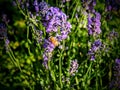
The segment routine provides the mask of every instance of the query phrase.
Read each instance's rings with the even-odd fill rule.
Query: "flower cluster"
[[[8,38],[7,37],[7,30],[5,24],[1,23],[0,24],[0,39]]]
[[[35,11],[38,13],[40,12],[41,16],[44,17],[47,12],[47,11],[49,7],[47,3],[45,2],[38,3],[38,1],[36,0],[34,2]]]
[[[119,88],[120,90],[120,59],[116,59],[115,61],[114,72],[114,78],[110,84],[110,88],[113,88],[118,90]]]
[[[96,4],[96,0],[82,0],[82,4],[83,8],[85,8],[87,12],[91,13],[95,12],[94,7]]]
[[[101,22],[100,21],[101,17],[100,13],[96,12],[95,13],[95,17],[90,17],[92,16],[88,15],[88,26],[87,24],[88,30],[88,34],[90,35],[94,35],[102,33],[101,32],[100,25],[101,27]]]
[[[6,24],[0,23],[0,39],[5,41],[5,47],[7,52],[8,50],[8,46],[10,41],[8,40],[7,33],[7,29],[5,25]]]
[[[92,45],[92,46],[88,52],[89,57],[90,55],[90,60],[95,60],[95,53],[99,50],[102,45],[101,41],[100,40],[96,40]]]
[[[98,36],[101,32],[101,27],[100,29],[101,24],[100,19],[101,21],[101,16],[99,12],[95,12],[97,11],[93,8],[96,6],[96,0],[82,0],[83,5],[83,9],[84,7],[87,13],[87,17],[88,15],[87,19],[88,23],[87,22],[88,35],[91,36]],[[99,40],[95,40],[91,48],[89,49],[88,54],[90,56],[90,60],[95,60],[95,54],[97,50],[101,47],[101,41]]]
[[[43,32],[41,30],[37,30],[35,28],[33,33],[34,35],[35,40],[36,38],[37,43],[41,43],[42,41],[42,36]]]
[[[112,10],[117,11],[120,9],[120,8],[119,4],[120,6],[119,2],[120,4],[120,0],[105,0],[106,6],[106,11],[114,11]]]
[[[20,6],[24,11],[26,8],[29,9],[30,3],[30,1],[28,0],[17,0],[17,2],[17,3],[15,2],[13,0],[13,4],[15,4],[15,5],[18,3]]]
[[[113,29],[109,34],[108,37],[110,40],[114,40],[113,39],[118,37],[119,35],[117,31],[116,33]]]
[[[79,65],[76,59],[72,61],[71,60],[71,64],[70,71],[69,71],[71,75],[75,75],[75,73],[79,70],[77,70]]]
[[[36,0],[35,1],[34,3],[36,11],[39,13],[40,13],[41,17],[41,21],[46,30],[46,32],[48,36],[48,38],[44,40],[44,44],[43,45],[45,50],[43,55],[44,61],[44,65],[47,66],[45,65],[50,58],[51,56],[51,54],[55,47],[58,46],[58,43],[63,40],[66,39],[69,33],[71,28],[72,28],[70,23],[67,21],[67,17],[65,13],[63,13],[60,9],[56,7],[52,7],[48,6],[49,5],[45,2],[41,2],[38,4]]]
[[[88,24],[87,26],[88,30],[88,34],[90,35],[94,35],[102,33],[101,32],[100,25],[101,27],[101,22],[100,21],[101,17],[100,13],[96,12],[94,8],[94,7],[96,4],[96,0],[82,0],[83,5],[83,9],[84,7],[85,9],[88,14]]]

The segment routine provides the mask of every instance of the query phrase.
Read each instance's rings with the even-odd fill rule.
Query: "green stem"
[[[28,12],[27,15],[23,12],[23,10],[21,9],[20,5],[19,5],[18,0],[16,0],[17,6],[18,6],[18,8],[20,11],[25,16],[25,18],[28,18],[35,26],[38,27],[38,26],[36,22],[34,19],[30,18],[30,16],[28,15]],[[28,15],[28,16],[27,15]]]
[[[29,26],[27,26],[27,40],[29,46],[29,27]],[[28,46],[27,48],[28,50],[29,56],[31,54],[30,47]]]
[[[75,13],[79,3],[78,2],[74,9],[72,15],[71,20],[72,22],[75,15]],[[76,1],[77,0],[75,0],[75,1]]]
[[[21,13],[26,17],[26,15],[21,8],[19,4],[18,0],[16,0],[16,3]]]
[[[96,74],[96,90],[98,90],[98,76]]]
[[[90,70],[93,62],[90,62],[90,65],[85,75],[85,80],[87,77],[88,73]]]
[[[11,59],[14,65],[17,66],[16,62],[14,60],[9,51],[7,52]]]
[[[83,82],[85,86],[85,90],[88,90],[88,88],[86,84],[87,84],[87,81],[86,80],[88,76],[88,72],[89,73],[93,62],[90,62],[90,65],[84,77],[84,82]]]
[[[59,65],[59,78],[60,84],[60,88],[62,88],[62,81],[61,77],[62,71],[62,66],[61,68],[62,65],[61,60],[61,56],[60,54]]]
[[[27,25],[27,40],[28,42],[29,34],[29,27]]]
[[[62,88],[63,87],[62,82],[62,76],[61,78],[62,72],[62,58],[63,54],[62,56],[64,49],[61,50],[63,51],[59,52],[60,53],[59,64],[59,76],[60,88]],[[64,48],[65,44],[64,40],[63,43],[63,48]]]
[[[79,86],[79,82],[77,76],[75,78],[77,86],[77,89],[80,90]]]
[[[21,66],[20,68],[19,62],[15,57],[10,47],[9,48],[9,44],[8,47],[9,51],[8,52],[10,53],[8,53],[12,60],[13,61],[17,62],[16,63],[15,65],[19,67],[18,68],[20,69],[21,72]]]

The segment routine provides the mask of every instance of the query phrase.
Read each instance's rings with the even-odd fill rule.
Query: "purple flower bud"
[[[7,38],[5,41],[5,48],[7,53],[9,51],[9,47],[8,46],[10,42]]]
[[[53,43],[49,40],[45,39],[44,42],[43,47],[44,47],[46,52],[52,52],[53,51],[55,47]]]
[[[76,59],[72,61],[71,60],[71,64],[70,71],[69,71],[71,75],[75,75],[75,73],[79,70],[77,70],[79,65],[77,61],[77,59]]]
[[[115,61],[115,66],[113,67],[114,71],[112,72],[114,72],[114,76],[113,79],[110,84],[110,88],[120,89],[120,59],[117,58]]]
[[[46,16],[45,15],[48,11],[48,4],[45,2],[40,2],[39,7],[40,12],[42,17]]]
[[[95,55],[91,55],[90,57],[90,61],[91,59],[92,61],[95,60]]]
[[[42,17],[41,19],[42,23],[46,30],[47,35],[52,37],[52,34],[54,38],[50,39],[52,38],[45,39],[44,42],[43,46],[45,51],[44,53],[46,54],[42,57],[46,60],[47,58],[48,60],[48,53],[52,53],[52,52],[57,45],[58,47],[58,43],[64,39],[66,39],[69,33],[71,28],[73,27],[71,25],[68,21],[67,23],[67,18],[66,14],[62,12],[59,8],[55,7],[48,7],[48,6],[45,2],[41,2],[39,5],[39,9]]]
[[[113,29],[109,34],[108,37],[111,41],[112,40],[115,38],[119,37],[119,35],[117,31],[116,33]]]
[[[5,25],[6,24],[0,23],[0,39],[8,38],[7,37],[7,29]]]
[[[83,6],[86,10],[86,11],[94,13],[95,12],[94,7],[96,4],[96,0],[82,0]]]
[[[96,40],[93,44],[91,50],[92,48],[92,51],[96,52],[101,46],[102,44],[100,40]]]
[[[101,32],[101,28],[100,30],[101,22],[100,21],[101,17],[100,13],[96,12],[95,13],[95,17],[91,17],[88,13],[88,26],[87,24],[88,29],[88,33],[89,35],[93,35],[94,33],[94,35],[102,33]]]
[[[34,4],[35,9],[38,14],[39,11],[39,6],[37,0],[35,0],[33,6]]]
[[[116,59],[115,62],[116,64],[120,65],[120,59]]]
[[[41,43],[42,41],[42,36],[43,32],[40,30],[35,30],[34,34],[35,36],[35,40],[36,38],[37,43]]]
[[[97,51],[98,50],[102,47],[102,44],[100,40],[96,40],[92,45],[92,46],[88,52],[89,57],[90,55],[90,60],[95,60],[95,54]]]

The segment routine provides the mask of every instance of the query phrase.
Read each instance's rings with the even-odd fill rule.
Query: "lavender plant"
[[[114,70],[114,74],[112,75],[114,75],[114,79],[111,81],[110,85],[110,89],[119,89],[120,87],[120,83],[119,78],[120,80],[120,59],[116,59],[115,62]]]
[[[91,0],[56,0],[53,3],[53,0],[42,0],[42,3],[38,0],[16,0],[13,2],[12,0],[8,1],[12,4],[14,3],[14,6],[12,7],[16,13],[8,15],[5,10],[2,18],[0,21],[5,22],[5,26],[2,22],[0,25],[0,42],[0,50],[0,86],[5,86],[9,89],[19,89],[24,90],[22,89],[39,90],[77,90],[96,90],[119,89],[119,59],[114,60],[117,56],[119,58],[120,54],[119,29],[120,29],[119,22],[119,15],[117,15],[119,12],[119,5],[118,1],[108,0],[107,1]],[[112,18],[110,19],[106,18],[109,13]],[[5,1],[0,1],[0,11],[1,9],[1,2],[5,2],[7,4]],[[6,16],[9,17],[10,21],[6,19]]]

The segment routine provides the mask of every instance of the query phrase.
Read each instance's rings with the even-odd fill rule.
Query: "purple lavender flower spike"
[[[113,67],[114,71],[113,70],[114,74],[114,77],[110,84],[110,88],[112,89],[113,88],[117,90],[120,89],[120,59],[117,58],[115,61],[115,66]]]
[[[90,60],[95,60],[95,53],[101,48],[102,44],[100,40],[96,40],[92,45],[89,51],[88,52],[89,57],[90,55]]]
[[[93,60],[91,61],[95,60],[95,55],[94,54],[90,56],[90,60]]]
[[[108,37],[111,41],[112,40],[115,38],[119,37],[119,35],[117,31],[116,33],[113,29],[108,35]]]
[[[72,61],[71,60],[71,64],[70,71],[69,71],[71,75],[75,75],[75,73],[79,70],[77,70],[79,65],[77,61],[77,59],[76,59]]]
[[[7,37],[7,29],[5,25],[6,24],[0,23],[0,39],[8,38]]]
[[[46,52],[52,52],[53,51],[55,47],[50,40],[45,39],[44,42],[43,47],[44,47]]]
[[[36,0],[34,2],[34,6],[37,13],[39,12],[39,8],[38,1]]]
[[[66,14],[62,12],[59,8],[55,7],[50,7],[50,6],[48,7],[47,3],[43,2],[42,1],[39,5],[39,7],[40,13],[42,17],[41,19],[42,23],[46,30],[47,35],[50,36],[50,37],[48,38],[44,40],[44,46],[43,44],[44,48],[45,52],[44,50],[44,56],[43,56],[45,64],[47,64],[45,63],[49,60],[47,60],[49,56],[46,55],[49,55],[51,52],[52,54],[52,52],[59,42],[67,38],[68,34],[69,34],[70,30],[72,27],[70,23],[68,21],[67,23],[67,18]],[[52,40],[53,40],[52,42],[50,38],[51,37],[53,37]],[[55,42],[56,42],[58,43],[54,43]]]
[[[94,7],[96,4],[96,0],[82,0],[83,6],[86,10],[87,12],[94,13],[95,12]]]
[[[93,44],[91,48],[93,52],[96,52],[101,46],[102,45],[100,40],[96,40]]]
[[[116,59],[115,62],[116,64],[120,65],[120,59]]]
[[[48,60],[53,56],[51,55],[53,50],[54,50],[55,47],[49,40],[45,39],[44,42],[43,46],[45,50],[43,54],[43,58],[44,60],[43,64],[46,68],[47,70],[48,66],[47,67]]]
[[[34,32],[35,36],[35,40],[36,38],[37,43],[41,43],[42,41],[42,36],[43,32],[40,30],[35,30],[35,34]]]
[[[100,21],[101,17],[100,13],[96,12],[95,13],[95,17],[91,17],[89,13],[88,16],[88,26],[87,24],[88,30],[88,34],[91,35],[96,35],[101,33],[101,28],[100,30],[101,22]]]
[[[40,2],[39,5],[39,9],[42,17],[45,17],[45,15],[48,11],[48,4],[45,2]]]
[[[10,42],[7,38],[5,41],[5,47],[7,53],[9,50],[8,46]]]

